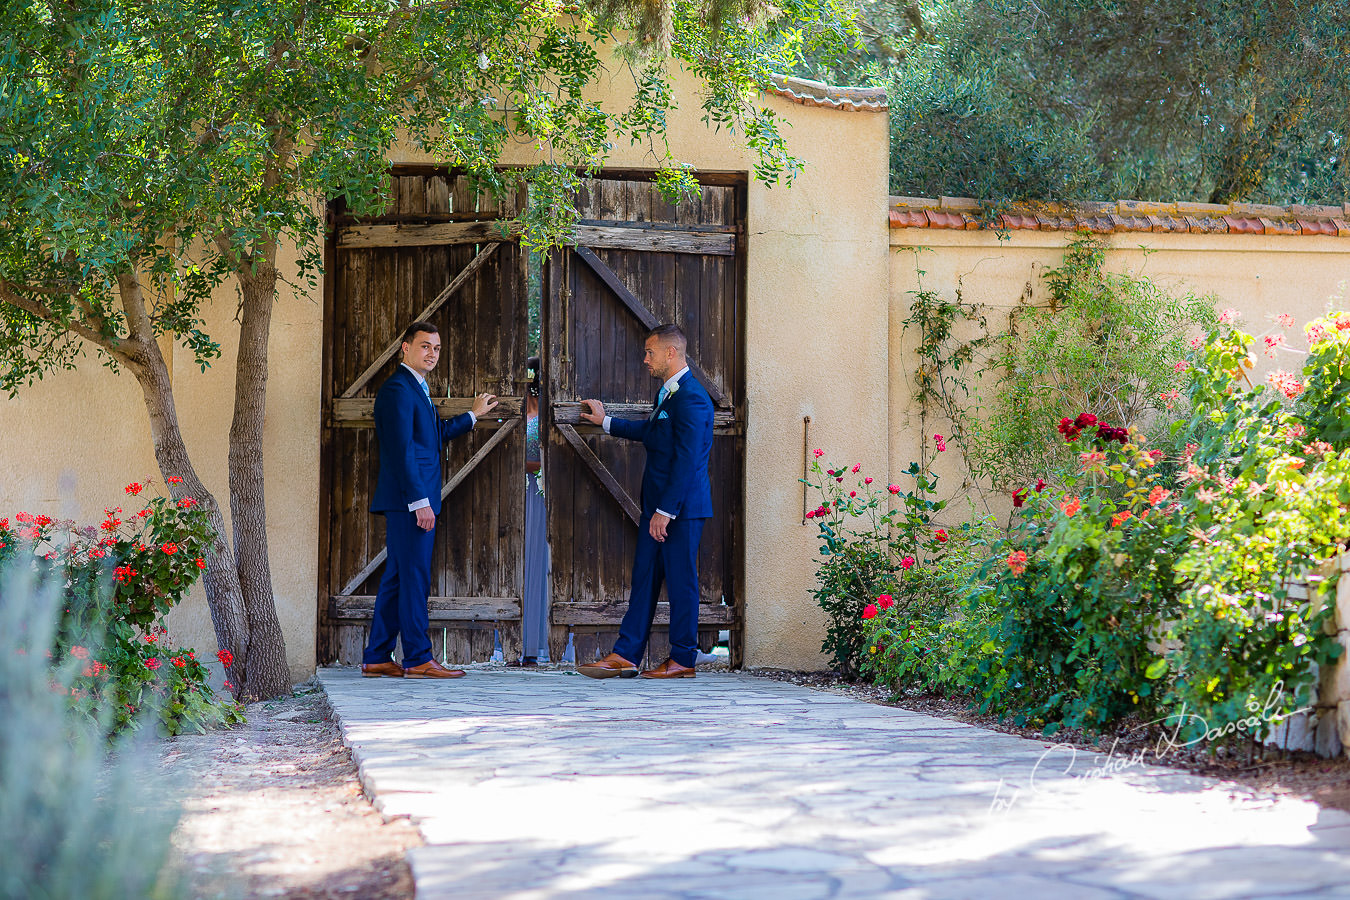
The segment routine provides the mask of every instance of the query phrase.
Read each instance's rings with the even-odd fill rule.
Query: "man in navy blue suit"
[[[426,322],[414,322],[404,331],[401,364],[377,392],[374,415],[379,454],[378,484],[369,510],[386,517],[386,565],[376,598],[362,672],[366,677],[451,678],[464,676],[464,671],[448,669],[432,658],[432,649],[428,634],[428,608],[435,520],[441,509],[442,444],[473,429],[478,418],[498,405],[495,396],[484,393],[474,399],[470,411],[443,421],[432,402],[426,379],[439,360],[441,342],[436,325]],[[402,636],[403,665],[392,661],[396,638]]]
[[[637,664],[644,656],[662,582],[666,584],[670,610],[670,658],[641,676],[657,679],[695,677],[699,592],[697,557],[704,524],[713,514],[708,467],[713,437],[713,404],[703,385],[692,375],[686,361],[687,338],[676,325],[661,325],[649,332],[644,345],[644,364],[653,376],[663,382],[651,416],[644,420],[622,420],[606,416],[602,402],[587,398],[582,418],[616,436],[643,442],[647,454],[641,489],[641,517],[632,575],[631,599],[612,652],[600,660],[577,668],[591,678],[630,677],[638,675]]]

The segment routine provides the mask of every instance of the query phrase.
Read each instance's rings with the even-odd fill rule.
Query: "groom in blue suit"
[[[665,582],[670,606],[670,657],[653,669],[640,673],[645,678],[694,678],[700,589],[697,568],[698,551],[704,524],[713,514],[708,467],[713,437],[713,404],[704,387],[691,373],[686,360],[687,340],[676,325],[661,325],[649,332],[644,345],[644,365],[662,384],[651,416],[643,420],[615,419],[606,415],[601,401],[585,399],[582,418],[614,435],[643,443],[647,455],[641,487],[641,517],[632,575],[631,599],[612,652],[602,660],[577,667],[579,672],[593,678],[638,676],[637,664],[645,654],[660,589]]]
[[[379,452],[378,480],[370,512],[385,515],[387,559],[376,599],[361,673],[367,677],[452,678],[463,676],[464,671],[448,669],[432,658],[427,603],[430,587],[435,520],[441,509],[442,444],[473,429],[478,418],[498,405],[494,395],[478,394],[468,412],[443,421],[432,402],[426,379],[439,360],[441,342],[437,326],[428,322],[413,322],[405,331],[401,348],[401,364],[378,391],[373,413]],[[391,660],[396,639],[401,636],[403,648],[402,665]]]

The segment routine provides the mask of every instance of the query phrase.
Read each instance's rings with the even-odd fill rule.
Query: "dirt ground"
[[[1235,782],[1261,792],[1309,798],[1323,807],[1350,811],[1350,758],[1324,759],[1310,753],[1248,747],[1231,752],[1212,754],[1198,748],[1173,751],[1158,757],[1148,755],[1147,762]],[[1114,754],[1124,757],[1135,751],[1158,746],[1159,729],[1140,729],[1127,722],[1117,734],[1095,738],[1080,731],[1064,730],[1047,739],[1038,729],[1021,728],[969,709],[966,702],[929,693],[914,693],[895,698],[888,689],[869,684],[849,683],[834,673],[810,673],[775,670],[756,670],[750,673],[836,693],[871,702],[956,720],[997,731],[1084,748],[1108,750],[1118,738]]]
[[[248,724],[236,728],[166,740],[161,756],[164,770],[177,778],[185,795],[183,818],[174,839],[191,897],[203,900],[247,900],[282,897],[309,900],[409,900],[415,892],[404,854],[421,841],[414,827],[404,819],[386,821],[363,794],[352,759],[343,744],[322,691],[315,682],[298,687],[292,697],[247,706]]]

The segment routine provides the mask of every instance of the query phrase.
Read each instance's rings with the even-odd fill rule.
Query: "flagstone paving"
[[[680,681],[592,680],[561,671],[477,670],[454,682],[362,679],[355,669],[322,669],[319,673],[369,794],[384,814],[410,816],[427,843],[409,853],[419,899],[526,900],[605,897],[673,900],[823,900],[827,898],[1178,898],[1350,897],[1350,815],[1297,799],[1264,797],[1236,786],[1118,757],[1085,752],[744,674],[718,673]]]

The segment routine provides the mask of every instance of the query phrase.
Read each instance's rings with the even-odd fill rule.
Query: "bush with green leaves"
[[[172,646],[163,617],[183,599],[206,567],[204,556],[214,537],[207,516],[189,496],[176,501],[146,494],[150,483],[134,482],[125,491],[140,507],[128,514],[120,507],[109,507],[100,526],[84,526],[24,512],[0,520],[0,571],[28,571],[63,588],[62,614],[53,651],[59,659],[72,658],[79,662],[79,683],[69,702],[96,718],[107,716],[115,728],[133,727],[143,722],[142,708],[155,708],[161,730],[168,734],[242,721],[242,708],[229,696],[217,696],[207,682],[209,672],[191,649]]]
[[[1315,701],[1314,665],[1328,665],[1342,650],[1325,626],[1332,620],[1331,578],[1312,578],[1309,599],[1292,597],[1290,587],[1310,576],[1335,574],[1326,564],[1350,543],[1350,315],[1339,311],[1306,325],[1309,350],[1299,375],[1276,369],[1262,383],[1249,380],[1257,338],[1235,327],[1236,313],[1227,309],[1190,365],[1190,396],[1196,412],[1190,424],[1183,498],[1190,542],[1175,568],[1188,585],[1174,634],[1172,694],[1176,705],[1185,704],[1192,717],[1183,724],[1191,735],[1248,715],[1254,698],[1261,709],[1278,715]],[[1271,355],[1287,343],[1282,327],[1260,338]],[[1292,317],[1280,316],[1280,326],[1293,325]]]
[[[1007,332],[991,334],[981,306],[958,295],[953,302],[926,290],[916,290],[905,328],[918,331],[917,400],[925,417],[931,414],[950,420],[965,463],[976,483],[1003,493],[1042,477],[1062,486],[1073,479],[1077,460],[1050,425],[1066,412],[1085,412],[1144,431],[1155,448],[1178,449],[1169,426],[1186,418],[1185,374],[1177,368],[1191,341],[1214,321],[1213,298],[1165,290],[1144,276],[1105,272],[1106,247],[1098,238],[1081,233],[1066,248],[1062,265],[1045,273],[1049,300],[1043,305],[1018,304],[1009,315]],[[962,335],[971,327],[981,333],[971,340]]]
[[[899,609],[859,620],[869,625],[867,675],[879,681],[951,690],[972,698],[981,709],[1053,732],[1067,725],[1100,732],[1130,716],[1161,724],[1184,740],[1233,741],[1236,730],[1260,738],[1284,715],[1315,701],[1317,668],[1336,661],[1341,650],[1330,628],[1334,559],[1350,542],[1350,313],[1337,312],[1306,326],[1310,348],[1300,374],[1277,370],[1260,383],[1250,381],[1257,338],[1235,328],[1235,312],[1225,309],[1208,334],[1173,363],[1185,375],[1191,418],[1173,426],[1181,449],[1170,455],[1136,428],[1108,423],[1089,412],[1059,419],[1059,439],[1077,464],[1058,489],[1041,479],[1014,492],[1015,515],[1007,531],[963,530],[958,566],[950,550],[932,616]],[[1270,355],[1285,347],[1290,316],[1278,316],[1279,327],[1259,338]],[[1291,589],[1297,582],[1311,585],[1307,597]]]
[[[89,716],[76,712],[67,701],[86,689],[83,660],[60,652],[64,592],[56,571],[40,579],[34,570],[19,568],[0,579],[0,756],[0,897],[27,900],[110,900],[171,898],[181,895],[168,864],[178,810],[157,783],[157,758],[145,732],[120,727],[105,706]],[[149,705],[140,713],[152,721],[157,712]],[[93,635],[87,639],[95,653],[100,646]]]
[[[848,678],[856,678],[868,639],[866,618],[894,602],[905,608],[926,602],[923,573],[926,560],[940,558],[947,533],[932,526],[932,516],[946,504],[933,498],[937,478],[914,463],[904,473],[915,480],[915,489],[907,492],[895,483],[883,487],[872,477],[861,473],[861,465],[821,467],[824,451],[817,449],[806,483],[818,492],[822,502],[806,516],[816,524],[822,541],[814,596],[829,618],[822,650],[830,654],[832,664]],[[892,497],[900,502],[893,508]],[[843,487],[847,477],[851,486]]]

